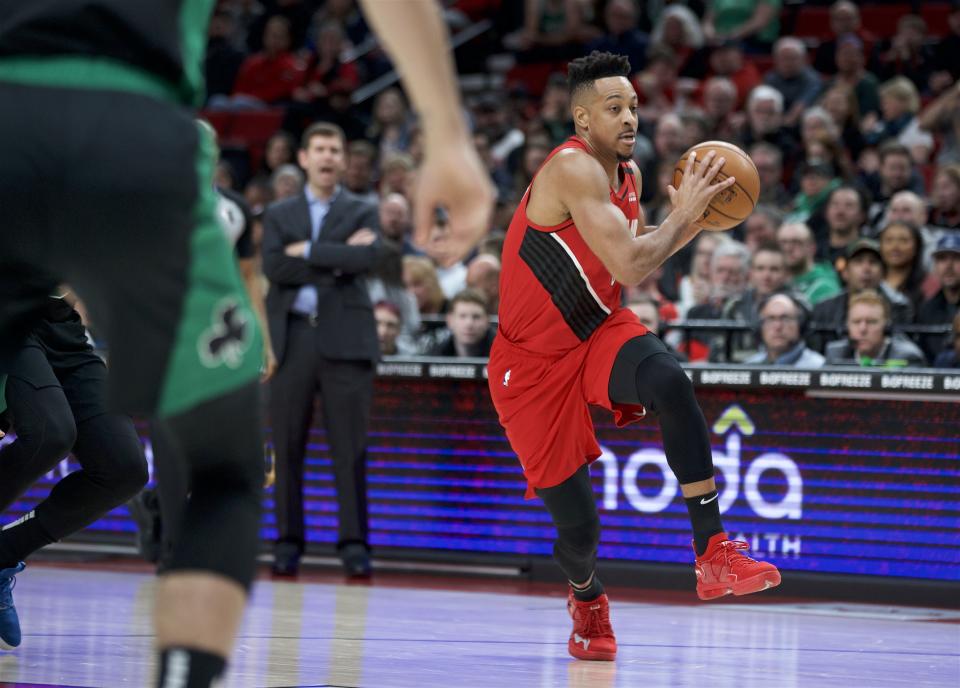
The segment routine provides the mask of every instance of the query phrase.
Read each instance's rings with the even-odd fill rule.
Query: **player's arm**
[[[636,237],[630,235],[626,218],[620,210],[610,202],[608,179],[601,165],[590,156],[581,154],[559,156],[556,161],[556,188],[561,189],[561,199],[591,250],[596,254],[618,282],[627,285],[637,285],[674,253],[691,240],[701,231],[692,221],[700,217],[715,194],[733,184],[729,178],[716,184],[711,183],[722,166],[722,160],[715,161],[712,151],[697,170],[692,169],[695,154],[691,154],[679,189],[668,188],[674,209],[656,230]]]
[[[260,381],[265,382],[272,376],[278,366],[275,354],[273,350],[265,307],[263,290],[261,280],[262,274],[255,257],[238,258],[240,272],[244,285],[261,328],[263,339],[264,357]]]
[[[445,27],[438,2],[434,0],[361,0],[365,16],[398,69],[405,89],[421,119],[424,136],[425,160],[420,170],[414,207],[415,225],[414,244],[425,246],[430,234],[435,208],[443,205],[449,212],[449,238],[451,250],[464,257],[488,231],[495,193],[488,172],[479,159],[467,129]]]

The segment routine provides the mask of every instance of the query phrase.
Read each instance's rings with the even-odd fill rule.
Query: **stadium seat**
[[[944,36],[949,32],[948,17],[951,11],[951,7],[949,3],[925,3],[922,8],[921,15],[927,23],[927,34],[931,37],[940,37]]]
[[[284,114],[283,109],[273,109],[260,111],[238,112],[234,114],[230,129],[229,138],[236,140],[243,141],[250,145],[263,145],[281,126]]]
[[[828,40],[832,36],[829,19],[829,7],[801,6],[797,12],[793,29],[793,35],[800,38],[812,38],[818,41]]]
[[[506,76],[506,80],[508,89],[517,84],[522,84],[533,97],[539,98],[543,93],[550,74],[557,72],[565,73],[566,69],[566,63],[545,62],[541,63],[518,64],[511,68]]]
[[[899,19],[903,16],[911,13],[911,6],[907,4],[865,4],[860,6],[863,27],[881,39],[892,37],[895,33]]]

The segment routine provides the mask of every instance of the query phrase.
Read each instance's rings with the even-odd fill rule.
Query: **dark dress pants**
[[[371,361],[331,360],[319,354],[323,328],[311,325],[306,319],[291,315],[288,322],[287,341],[283,360],[271,382],[270,393],[270,411],[276,466],[274,497],[278,542],[296,543],[302,549],[305,539],[303,496],[304,478],[304,460],[316,399],[318,394],[332,462],[338,503],[339,528],[338,549],[353,542],[367,544],[368,532],[366,473],[367,436],[373,395],[374,366]]]

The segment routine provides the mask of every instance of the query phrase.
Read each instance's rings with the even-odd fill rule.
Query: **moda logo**
[[[753,436],[756,427],[744,410],[736,403],[727,408],[713,425],[713,432],[724,437],[724,450],[713,452],[714,467],[723,479],[717,497],[721,514],[726,512],[742,493],[753,512],[765,520],[800,519],[802,514],[803,480],[798,465],[790,457],[778,452],[765,452],[745,464],[742,458],[742,436]],[[601,447],[603,455],[596,461],[604,472],[603,509],[617,510],[621,490],[631,508],[644,513],[656,513],[664,511],[679,494],[679,484],[668,464],[665,454],[661,448],[643,448],[631,454],[622,466],[616,455],[608,449]],[[638,481],[641,471],[648,473],[651,468],[660,473],[661,484],[658,492],[641,491]],[[773,496],[760,491],[760,484],[777,475],[786,486],[786,492],[781,496]]]

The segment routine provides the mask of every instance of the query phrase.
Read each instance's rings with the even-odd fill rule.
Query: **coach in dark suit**
[[[377,206],[341,187],[340,180],[345,168],[344,133],[335,125],[318,122],[304,132],[299,158],[308,180],[303,193],[270,206],[264,216],[263,271],[271,283],[266,303],[270,331],[279,367],[271,383],[270,404],[277,477],[274,496],[278,538],[275,548],[274,573],[295,576],[304,547],[303,476],[305,451],[316,396],[319,392],[333,465],[339,508],[338,550],[348,576],[369,575],[366,481],[366,451],[375,364],[379,351],[375,322],[363,276],[382,259]]]

